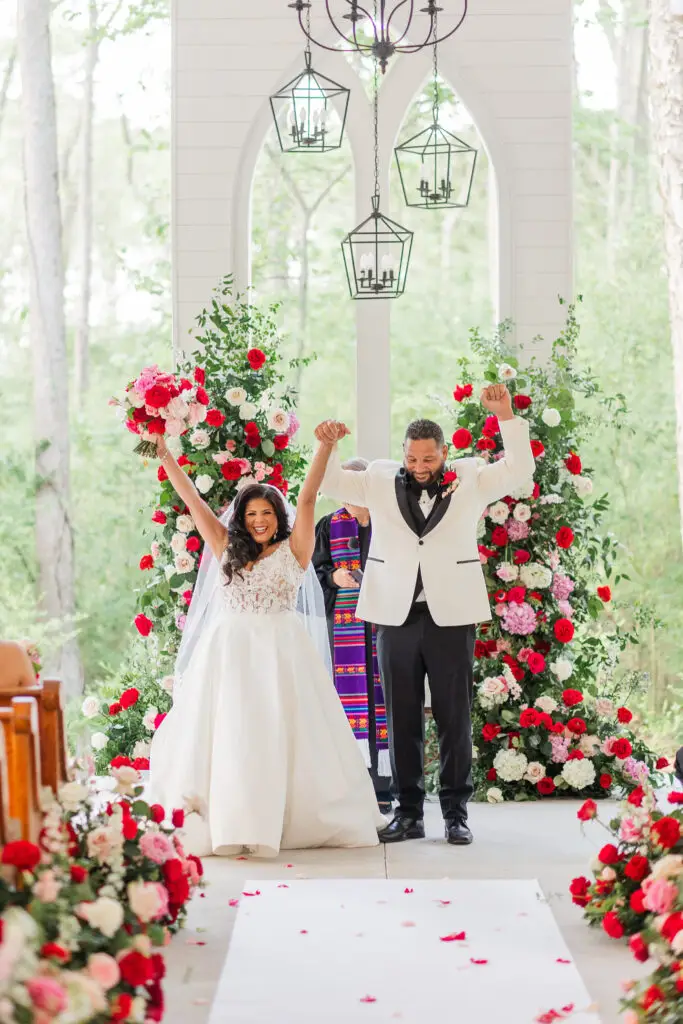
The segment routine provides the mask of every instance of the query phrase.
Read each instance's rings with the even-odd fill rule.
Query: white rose
[[[101,732],[97,732],[91,736],[91,746],[96,751],[101,751],[107,746],[108,740],[107,735]]]
[[[155,561],[159,558],[160,552],[160,546],[157,541],[153,541],[150,547],[150,552],[152,556]]]
[[[545,425],[549,427],[556,427],[560,425],[561,421],[561,416],[558,410],[548,407],[542,412],[542,419]]]
[[[195,483],[198,490],[201,494],[205,494],[209,492],[214,484],[214,479],[210,476],[206,474],[202,474],[196,478]]]
[[[513,512],[513,518],[520,522],[528,522],[531,517],[531,508],[525,504],[521,503],[516,505]]]
[[[532,497],[534,492],[534,482],[531,478],[518,488],[510,492],[510,496],[516,500],[520,500]]]
[[[547,775],[545,766],[538,762],[529,762],[524,778],[531,783],[536,784]]]
[[[569,679],[573,672],[573,664],[567,659],[559,658],[550,664],[551,672],[557,677],[559,681],[563,682]]]
[[[552,714],[557,709],[558,703],[554,698],[548,695],[541,695],[535,702],[535,706],[539,708],[543,713]]]
[[[257,414],[257,406],[251,403],[245,402],[239,407],[239,417],[243,420],[251,420]]]
[[[268,425],[270,428],[278,433],[285,433],[289,426],[289,415],[281,408],[276,408],[269,413],[268,420]]]
[[[134,787],[140,783],[139,771],[131,766],[125,765],[118,768],[112,768],[111,773],[117,783],[116,790],[120,795],[127,796],[133,795]]]
[[[584,498],[590,495],[593,491],[593,483],[590,478],[583,476],[573,476],[571,482],[577,494],[580,498]]]
[[[132,755],[134,759],[141,758],[149,758],[151,750],[151,743],[141,740],[135,744]]]
[[[187,539],[184,533],[176,532],[171,539],[171,549],[175,554],[179,554],[185,551]]]
[[[243,405],[245,402],[247,397],[247,393],[242,387],[236,387],[227,391],[225,396],[226,400],[230,405],[238,407]]]
[[[489,803],[495,804],[504,802],[504,797],[502,792],[500,788],[496,787],[490,787],[486,793],[486,798]]]
[[[169,693],[173,693],[174,683],[174,675],[168,675],[164,677],[159,681],[160,687]]]
[[[154,732],[154,723],[156,718],[159,713],[158,708],[150,706],[147,710],[143,718],[143,726],[150,732]]]
[[[503,524],[509,518],[509,506],[504,502],[500,501],[488,508],[488,517],[494,522],[498,524]]]
[[[78,908],[79,916],[83,917],[91,927],[98,930],[108,938],[112,938],[123,924],[124,916],[123,908],[119,902],[109,897],[101,897],[92,903],[80,904]]]
[[[265,456],[268,457],[272,457],[275,452],[275,447],[273,442],[269,438],[262,441],[261,447]]]
[[[683,858],[681,855],[671,854],[655,860],[652,866],[652,875],[656,878],[665,878],[669,879],[679,877],[683,872]]]
[[[195,559],[189,552],[185,552],[176,555],[174,562],[175,571],[179,574],[187,574],[193,571],[195,566]]]
[[[83,701],[81,709],[82,713],[86,718],[91,719],[98,715],[100,708],[100,701],[96,698],[92,696],[88,696]]]
[[[565,763],[562,770],[562,776],[571,788],[578,790],[584,789],[595,781],[596,774],[593,762],[587,758],[570,760]]]
[[[128,900],[132,910],[138,919],[144,923],[148,923],[158,918],[164,909],[159,894],[159,888],[157,884],[143,881],[135,881],[128,884],[127,888]]]
[[[205,449],[210,445],[211,441],[209,434],[205,429],[195,429],[189,439],[195,449]]]
[[[517,376],[517,369],[506,363],[502,363],[498,369],[498,374],[499,380],[504,381],[514,380]]]
[[[58,795],[59,802],[68,811],[74,813],[79,809],[81,805],[87,798],[89,794],[88,788],[80,783],[76,782],[70,782],[60,787]]]
[[[179,515],[176,520],[176,529],[182,533],[186,534],[192,531],[194,527],[194,521],[190,515]]]

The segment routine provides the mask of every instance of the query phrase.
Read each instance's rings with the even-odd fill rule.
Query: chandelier
[[[380,209],[378,119],[378,62],[376,58],[374,80],[374,154],[375,188],[372,200],[372,211],[369,217],[351,231],[342,241],[342,250],[350,295],[354,300],[398,298],[405,290],[413,238],[413,233],[382,213]]]
[[[406,205],[426,209],[464,208],[469,204],[478,151],[445,129],[439,122],[439,94],[437,44],[435,42],[433,61],[433,95],[432,124],[394,149],[402,188]]]
[[[341,11],[333,15],[330,0],[325,0],[325,9],[330,23],[344,45],[340,46],[327,45],[314,38],[304,19],[304,11],[310,16],[311,3],[306,0],[294,0],[288,6],[298,12],[299,24],[309,41],[320,47],[332,51],[355,52],[375,58],[384,74],[387,67],[389,59],[397,53],[416,53],[428,45],[442,42],[454,34],[462,25],[467,14],[468,0],[462,0],[462,14],[455,26],[441,37],[437,35],[436,21],[438,13],[444,10],[433,0],[426,0],[426,6],[416,12],[414,0],[398,0],[392,3],[380,0],[375,5],[375,12],[373,16],[356,0],[336,0]],[[419,31],[421,42],[408,42],[411,28],[416,36]],[[340,26],[340,21],[348,22],[348,27]],[[418,20],[417,13],[427,17]],[[363,30],[361,35],[358,30],[359,25]]]

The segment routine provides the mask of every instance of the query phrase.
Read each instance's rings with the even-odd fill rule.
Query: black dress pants
[[[386,703],[392,772],[399,813],[418,818],[422,818],[424,799],[424,679],[428,676],[434,718],[437,726],[440,754],[440,801],[444,819],[448,821],[466,814],[466,805],[473,792],[471,769],[472,763],[471,711],[473,688],[474,625],[447,627],[436,626],[425,602],[415,604],[406,622],[400,626],[379,626],[377,632],[377,650]]]

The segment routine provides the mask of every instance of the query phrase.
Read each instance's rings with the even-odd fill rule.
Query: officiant
[[[391,780],[385,706],[376,653],[376,632],[374,626],[356,618],[356,609],[371,536],[370,515],[368,509],[347,505],[319,520],[316,529],[316,544],[313,556],[313,564],[324,594],[334,673],[334,684],[373,781],[380,810],[389,814],[392,807],[390,790]],[[344,469],[363,472],[369,464],[364,459],[356,458],[345,462]]]

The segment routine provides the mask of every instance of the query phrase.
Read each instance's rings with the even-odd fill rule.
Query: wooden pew
[[[32,697],[37,701],[40,736],[40,758],[42,785],[50,787],[56,795],[59,788],[68,778],[65,730],[61,684],[57,679],[46,679],[32,686],[0,690],[0,708],[10,706],[15,698],[24,697]]]
[[[21,838],[33,842],[37,841],[42,822],[40,760],[40,739],[37,702],[35,698],[22,696],[13,699],[10,707],[0,707],[0,720],[3,730],[9,770],[9,815],[21,823]]]
[[[10,766],[5,739],[4,729],[0,724],[0,846],[20,838],[20,824],[10,817],[9,798],[9,788]]]

